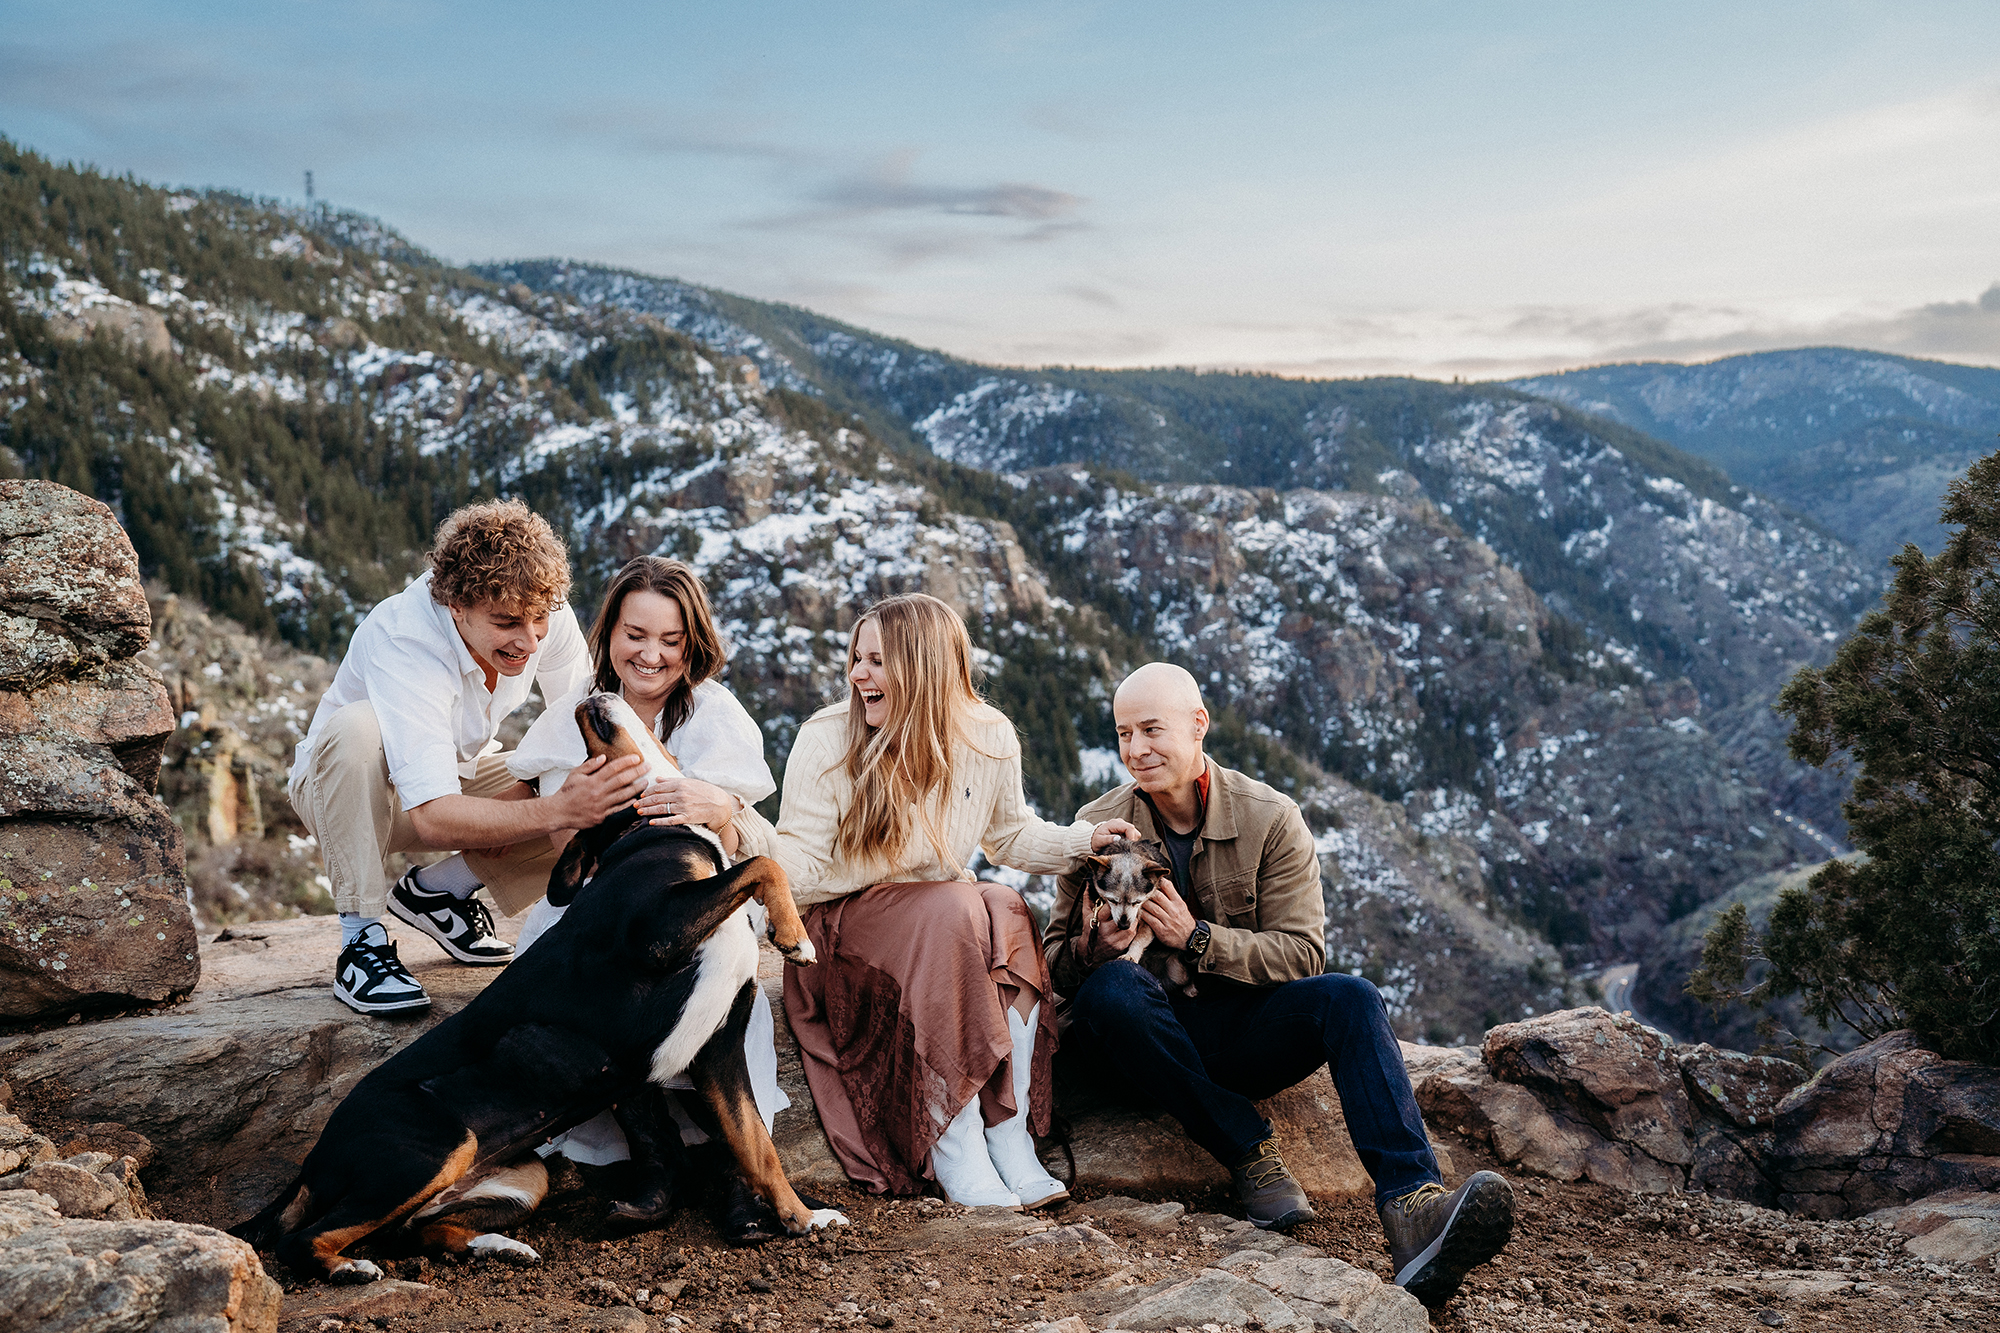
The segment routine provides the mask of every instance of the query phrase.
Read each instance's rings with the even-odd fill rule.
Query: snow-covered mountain
[[[1661,680],[1686,675],[1716,718],[1736,767],[1780,796],[1792,813],[1838,832],[1843,784],[1791,763],[1768,704],[1798,666],[1819,663],[1880,587],[1841,543],[1698,459],[1608,420],[1495,385],[1458,386],[1411,380],[1310,381],[1176,371],[1017,371],[975,365],[786,306],[759,303],[679,282],[584,265],[540,260],[483,267],[494,280],[616,307],[743,350],[766,377],[804,385],[881,436],[963,465],[1001,471],[1074,463],[1111,468],[1156,482],[1224,481],[1251,487],[1313,487],[1425,497],[1464,531],[1491,545],[1560,616],[1583,627],[1597,652]]]
[[[1728,470],[1734,478],[1817,520],[1854,550],[1873,581],[1887,583],[1887,560],[1909,541],[1934,554],[1944,541],[1937,512],[1943,489],[1975,458],[1991,451],[2000,428],[2000,371],[1836,347],[1739,355],[1700,365],[1645,363],[1610,365],[1515,381],[1512,386],[1599,415],[1667,440]]]
[[[451,270],[369,221],[108,180],[8,151],[0,191],[14,230],[0,239],[0,461],[98,493],[120,512],[150,574],[263,632],[336,656],[356,615],[410,575],[435,520],[464,499],[499,492],[525,497],[570,537],[582,604],[634,552],[678,554],[705,573],[734,650],[728,673],[782,763],[799,720],[839,689],[842,633],[871,598],[921,588],[957,605],[973,630],[990,692],[1023,731],[1031,795],[1061,813],[1117,780],[1108,693],[1131,665],[1158,655],[1186,662],[1207,684],[1219,757],[1295,793],[1320,839],[1333,926],[1329,962],[1378,978],[1404,1031],[1446,1038],[1574,997],[1556,945],[1574,962],[1626,951],[1672,917],[1743,879],[1815,854],[1777,815],[1748,721],[1796,661],[1822,661],[1858,607],[1862,580],[1839,545],[1658,441],[1510,390],[1387,380],[1312,384],[1237,375],[997,371],[887,340],[799,311],[630,274],[554,264]],[[275,790],[263,803],[271,838],[291,836]],[[256,673],[237,662],[228,678],[251,691]],[[172,659],[192,675],[197,644]]]

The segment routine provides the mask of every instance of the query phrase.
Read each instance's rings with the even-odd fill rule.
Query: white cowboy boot
[[[967,1206],[993,1205],[1018,1208],[1021,1199],[1008,1189],[988,1154],[987,1140],[982,1133],[982,1118],[977,1095],[952,1120],[932,1149],[931,1163],[936,1180],[950,1201]]]
[[[1039,1207],[1068,1197],[1066,1188],[1046,1171],[1037,1155],[1028,1124],[1031,1070],[1039,1004],[1035,1005],[1024,1021],[1012,1007],[1007,1008],[1007,1019],[1013,1044],[1012,1077],[1017,1113],[1007,1121],[984,1132],[988,1155],[1008,1189],[1018,1195],[1024,1207]]]

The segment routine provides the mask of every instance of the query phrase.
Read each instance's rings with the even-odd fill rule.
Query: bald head
[[[1114,716],[1122,717],[1128,708],[1143,711],[1158,711],[1164,715],[1190,716],[1203,707],[1199,685],[1191,673],[1177,664],[1154,662],[1140,666],[1121,683],[1114,696]]]
[[[1195,678],[1181,666],[1157,662],[1139,667],[1122,682],[1114,695],[1113,710],[1121,758],[1139,787],[1175,810],[1194,810],[1194,784],[1206,767],[1202,745],[1210,722]]]

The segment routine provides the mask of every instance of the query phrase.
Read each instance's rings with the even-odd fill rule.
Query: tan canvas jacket
[[[1320,974],[1325,968],[1325,924],[1318,855],[1296,804],[1281,792],[1207,759],[1210,793],[1206,820],[1193,845],[1189,863],[1194,915],[1211,923],[1212,943],[1199,964],[1199,973],[1253,986],[1269,986]],[[1088,973],[1077,936],[1088,930],[1077,904],[1082,878],[1074,871],[1059,878],[1057,899],[1042,941],[1056,992],[1072,995]],[[1152,810],[1129,782],[1081,808],[1077,819],[1092,824],[1121,817],[1139,828],[1143,839],[1160,841]]]

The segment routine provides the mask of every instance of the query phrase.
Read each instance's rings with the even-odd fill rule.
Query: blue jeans
[[[1204,983],[1197,999],[1169,993],[1155,977],[1122,958],[1097,967],[1072,997],[1072,1024],[1065,1057],[1088,1059],[1174,1116],[1194,1141],[1231,1168],[1273,1133],[1253,1104],[1302,1081],[1329,1063],[1354,1147],[1376,1186],[1377,1205],[1440,1178],[1397,1042],[1379,994],[1367,979],[1341,974],[1321,975],[1263,989]]]

